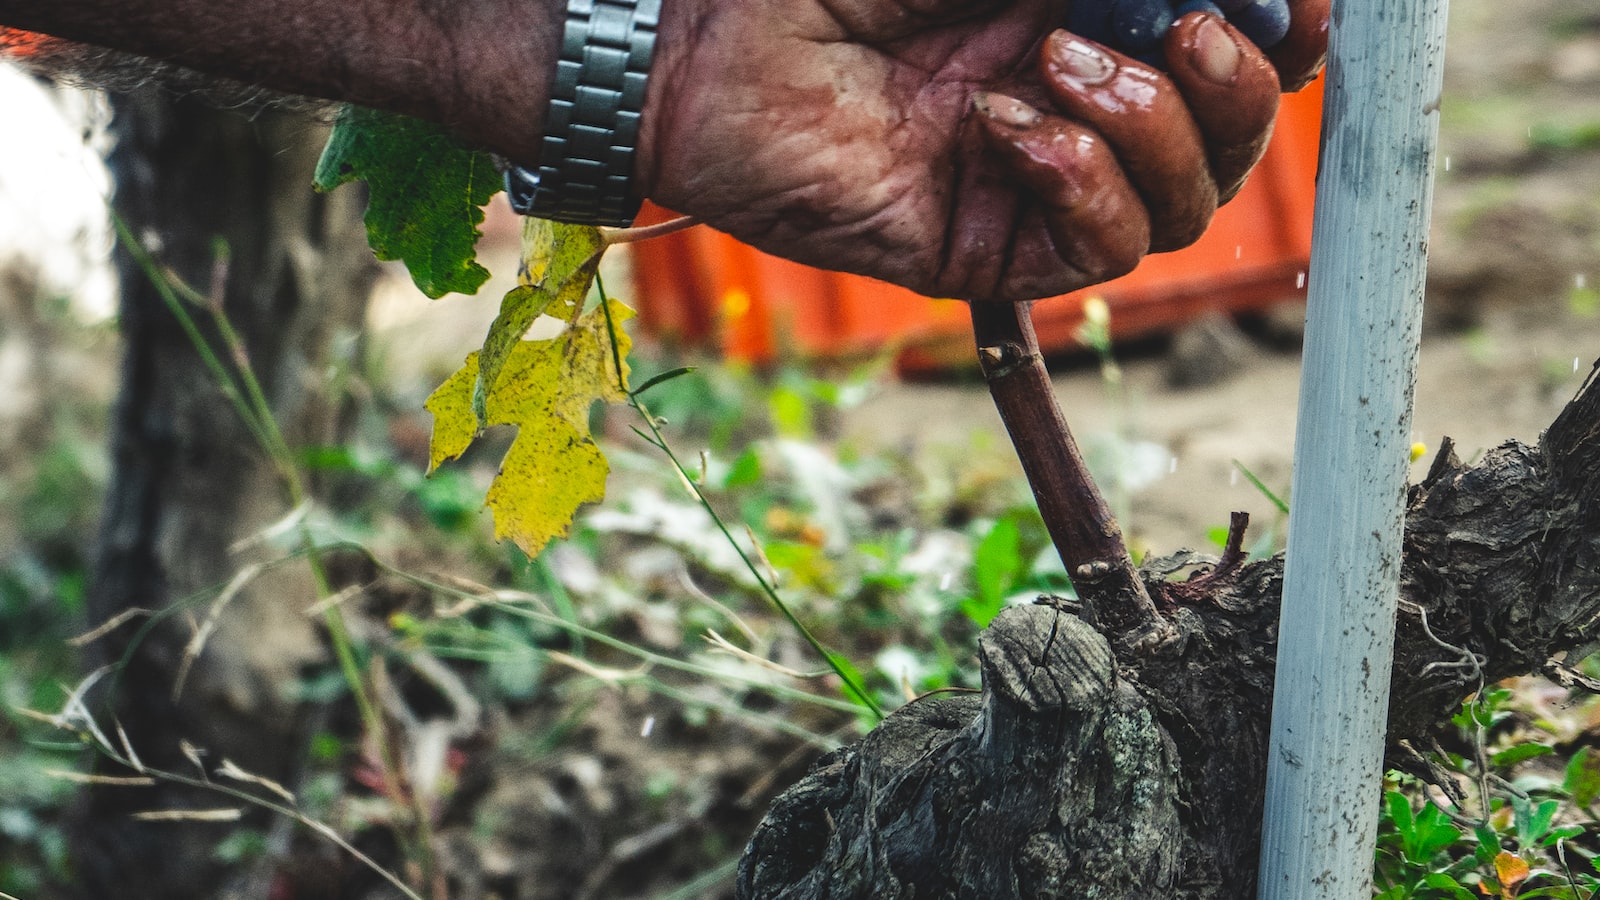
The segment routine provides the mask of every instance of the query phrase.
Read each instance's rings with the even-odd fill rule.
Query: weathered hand
[[[1061,293],[1126,273],[1148,252],[1186,246],[1205,229],[1218,203],[1236,192],[1270,136],[1280,85],[1297,88],[1318,71],[1325,48],[1328,0],[1292,0],[1291,35],[1267,58],[1223,21],[1198,13],[1180,20],[1166,40],[1167,74],[1054,29],[1066,20],[1067,2],[1047,0],[676,0],[667,4],[643,122],[640,175],[647,196],[770,252],[828,268],[867,274],[937,296],[1018,301]]]

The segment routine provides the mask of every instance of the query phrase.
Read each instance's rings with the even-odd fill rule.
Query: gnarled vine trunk
[[[1169,577],[1195,561],[1181,556],[1142,567],[1139,579],[1167,626],[1155,642],[1146,623],[1121,623],[1140,598],[1116,577],[1080,579],[1081,603],[1051,599],[1001,612],[980,640],[982,695],[930,697],[901,709],[861,742],[830,754],[776,803],[746,849],[737,888],[741,898],[987,898],[1243,898],[1254,897],[1282,567],[1280,557],[1246,565],[1237,551],[1243,523],[1236,520],[1229,553],[1186,581]],[[1484,682],[1540,670],[1571,683],[1582,678],[1555,658],[1595,637],[1600,598],[1600,386],[1594,374],[1534,447],[1509,441],[1468,467],[1445,444],[1427,477],[1410,490],[1389,730],[1391,753],[1404,765],[1398,742],[1430,735]]]

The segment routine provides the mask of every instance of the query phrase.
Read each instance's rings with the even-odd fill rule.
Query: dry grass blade
[[[239,767],[225,757],[215,773],[216,776],[257,785],[273,793],[292,805],[298,805],[294,794],[274,780],[246,771]]]
[[[181,753],[196,769],[201,779],[209,781],[202,758],[205,752],[187,740],[180,740],[179,747]]]
[[[319,617],[324,615],[331,609],[340,607],[364,593],[366,585],[352,584],[324,598],[309,606],[304,610],[304,614],[309,617]]]
[[[776,673],[798,680],[806,680],[828,674],[828,672],[804,673],[752,653],[733,644],[713,629],[709,629],[701,636],[712,648],[710,652],[715,654],[726,655]]]
[[[439,691],[449,702],[455,713],[449,726],[452,737],[464,738],[478,730],[483,714],[482,705],[457,673],[430,653],[420,650],[415,650],[405,656],[405,661],[413,671]]]
[[[751,527],[747,524],[744,529],[752,548],[753,555],[764,571],[765,576],[769,584],[775,588],[781,583],[778,571],[768,558],[760,541]]]
[[[676,572],[679,583],[691,596],[714,609],[734,624],[751,645],[760,643],[760,637],[750,625],[731,608],[707,592],[695,582],[686,562],[680,561]]]
[[[24,707],[13,707],[13,711],[20,715],[51,726],[61,728],[67,727],[61,722],[59,714],[48,713]]]
[[[309,500],[299,504],[278,520],[267,525],[253,534],[247,535],[239,539],[227,548],[231,554],[236,554],[257,545],[268,543],[280,536],[299,528],[308,515],[312,505]]]
[[[261,564],[250,564],[239,570],[212,602],[205,620],[196,630],[186,647],[178,668],[171,693],[171,699],[175,702],[181,697],[187,677],[193,663],[203,651],[209,637],[214,631],[226,606],[237,596],[240,591],[260,574],[263,568]]]
[[[67,639],[66,643],[74,647],[82,647],[102,637],[135,617],[154,615],[154,611],[143,608],[130,608],[124,610],[90,631],[72,638]]]
[[[111,776],[57,769],[44,769],[41,773],[48,777],[80,784],[133,787],[152,786],[156,783],[154,778],[143,776]]]
[[[612,686],[643,676],[651,668],[647,662],[632,670],[625,670],[598,666],[560,651],[549,651],[546,656],[550,661],[562,664]]]
[[[134,750],[125,730],[119,720],[116,724],[116,730],[122,748],[131,768],[142,773],[146,771],[142,761]]]
[[[145,786],[153,782],[168,782],[216,792],[291,819],[324,837],[389,883],[408,900],[424,900],[411,887],[342,837],[330,826],[307,816],[292,805],[285,805],[234,787],[209,781],[202,769],[200,778],[145,767],[134,754],[125,732],[119,722],[116,728],[122,752],[105,737],[84,703],[83,696],[112,667],[105,667],[90,674],[71,690],[61,712],[53,715],[29,709],[19,709],[18,713],[52,726],[91,737],[97,750],[111,761],[147,774],[148,778],[114,778],[69,772],[53,772],[48,774],[74,781],[123,786]],[[242,808],[176,809],[142,811],[131,815],[137,820],[161,822],[201,821],[210,822],[236,821],[242,817]],[[236,779],[241,776],[281,797],[293,798],[285,789],[266,779],[252,776],[225,760],[218,773]],[[179,746],[196,766],[200,766],[199,751],[186,741]]]
[[[89,690],[103,677],[112,670],[112,666],[105,666],[90,673],[71,689],[63,688],[67,696],[59,713],[44,720],[55,726],[65,730],[86,732],[101,746],[109,749],[110,744],[89,711],[83,699]]]
[[[197,809],[193,810],[177,809],[144,811],[132,813],[130,817],[142,821],[162,821],[173,822],[186,821],[209,822],[225,822],[236,821],[242,818],[242,810],[238,808],[219,808],[217,809]]]

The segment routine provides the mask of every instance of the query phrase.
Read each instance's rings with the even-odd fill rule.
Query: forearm
[[[535,161],[558,45],[563,3],[558,0],[291,0],[0,0],[0,24],[145,56],[278,91],[351,102],[443,123],[471,143],[523,162]]]

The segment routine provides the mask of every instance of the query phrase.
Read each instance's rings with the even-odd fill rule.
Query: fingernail
[[[971,99],[975,109],[982,114],[1002,124],[1018,128],[1026,128],[1037,124],[1042,118],[1042,114],[1032,107],[1020,101],[1005,95],[988,92],[976,92]]]
[[[1097,86],[1109,80],[1116,70],[1115,62],[1094,46],[1065,32],[1055,32],[1055,39],[1048,43],[1049,60],[1060,72],[1082,87]]]
[[[1241,58],[1240,49],[1231,35],[1213,18],[1207,17],[1196,29],[1191,59],[1197,71],[1206,79],[1217,84],[1229,84],[1238,72]]]

